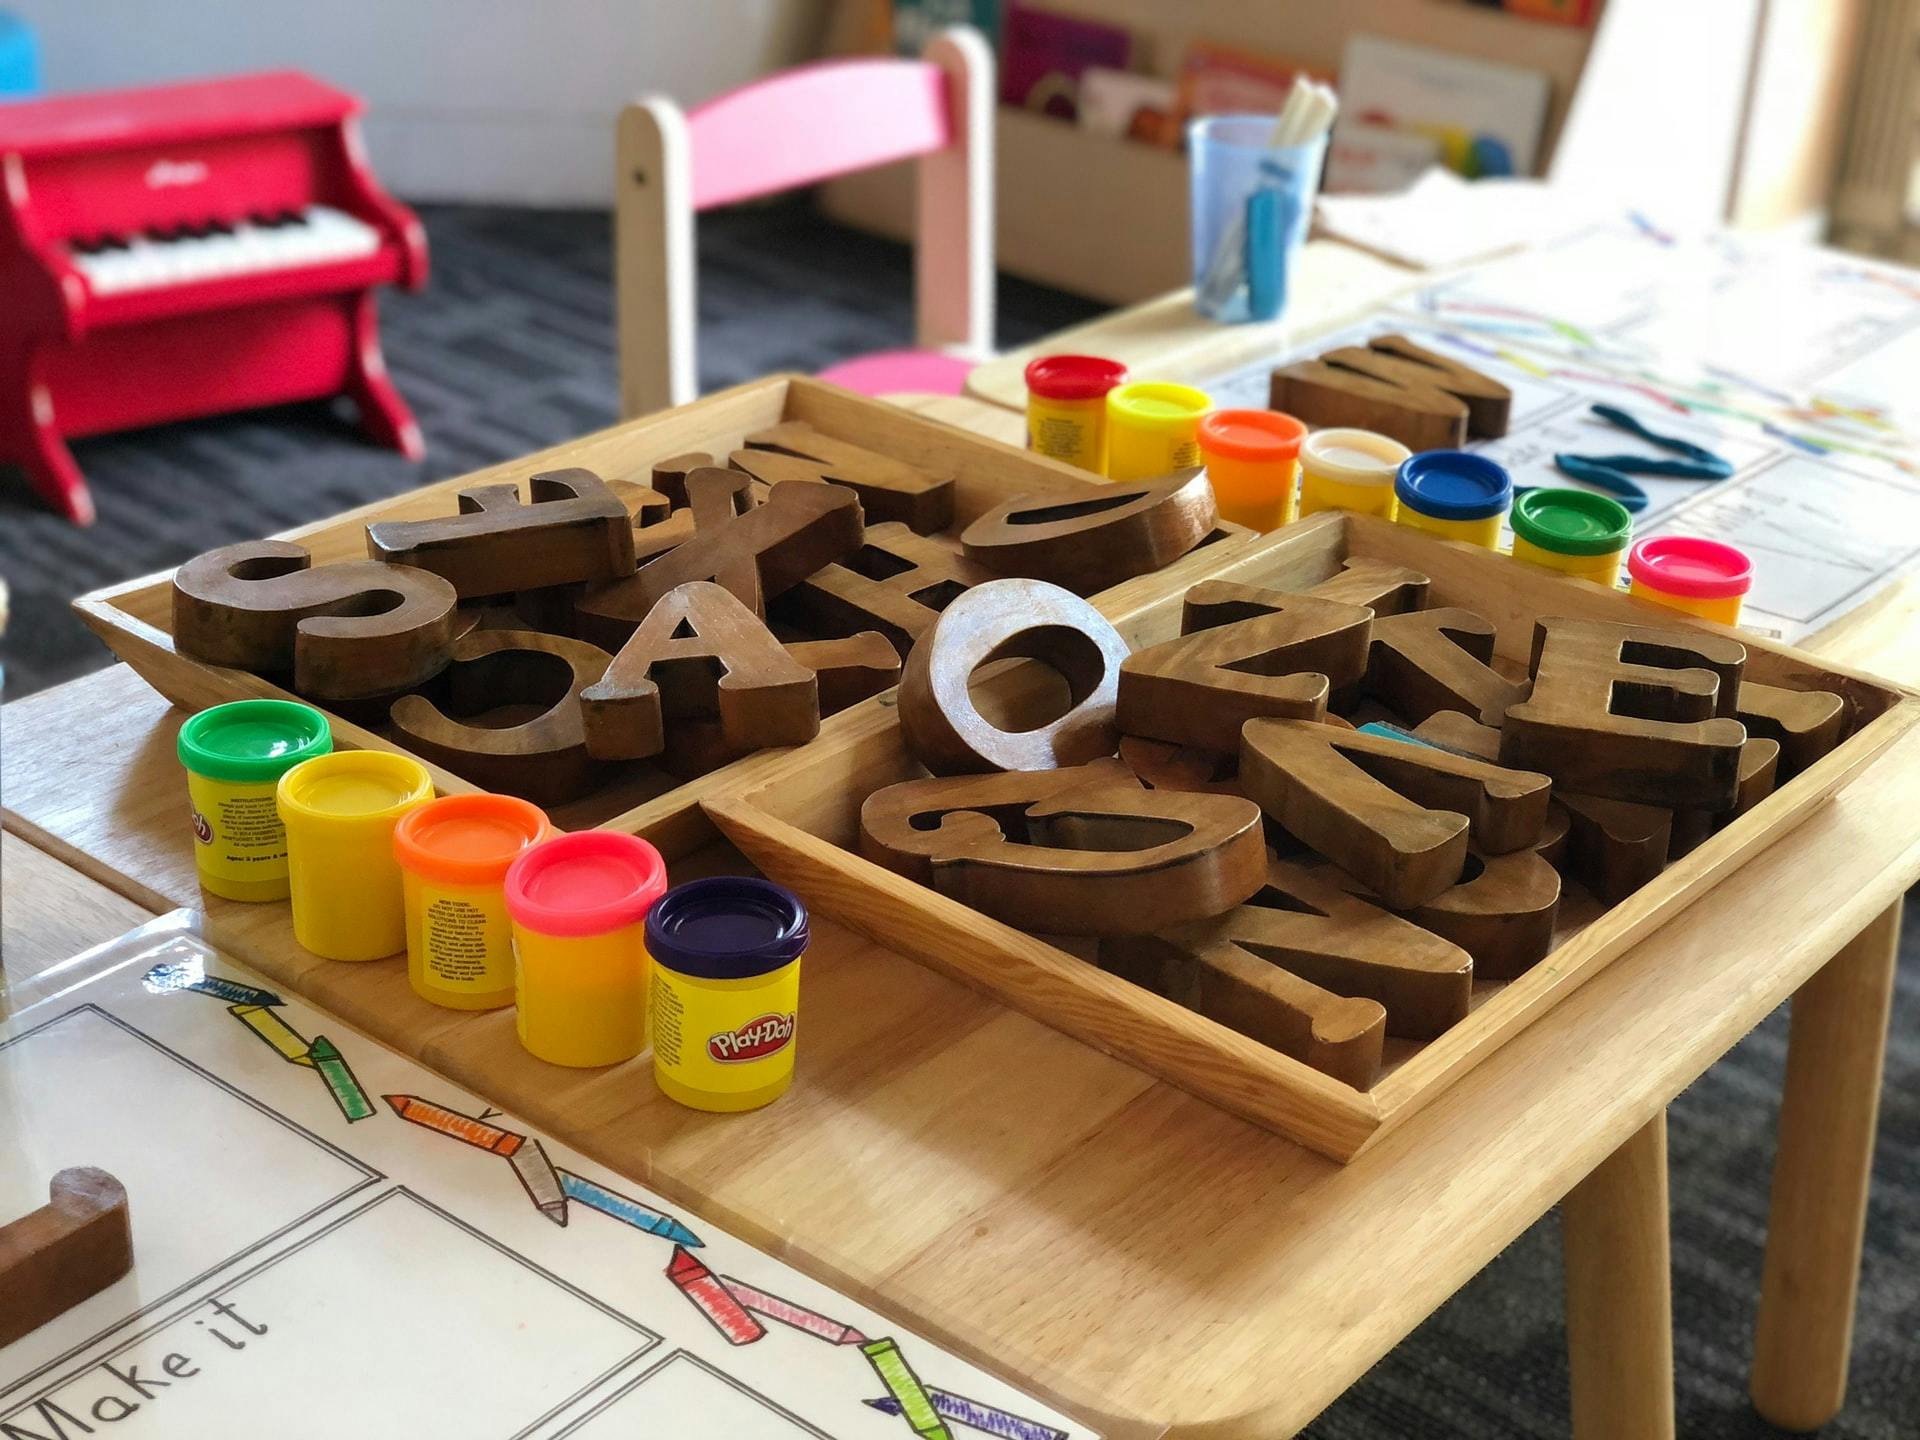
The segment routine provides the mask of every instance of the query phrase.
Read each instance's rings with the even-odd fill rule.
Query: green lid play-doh
[[[1508,521],[1515,534],[1542,550],[1569,555],[1589,556],[1609,554],[1626,549],[1631,535],[1631,515],[1619,502],[1599,494],[1573,488],[1545,488],[1526,491],[1515,502]]]
[[[332,751],[330,725],[321,711],[297,702],[257,698],[219,705],[194,714],[180,729],[177,747],[179,759],[189,771],[214,779],[243,783],[272,783],[296,764]]]

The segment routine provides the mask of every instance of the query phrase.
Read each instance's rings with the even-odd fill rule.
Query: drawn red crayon
[[[676,1245],[665,1273],[668,1279],[692,1302],[730,1343],[737,1346],[752,1343],[767,1334],[764,1327],[739,1304],[710,1269],[683,1247]]]

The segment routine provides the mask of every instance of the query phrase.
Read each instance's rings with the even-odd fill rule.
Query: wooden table
[[[1814,1429],[1836,1415],[1844,1399],[1887,1022],[1897,967],[1899,906],[1875,914],[1795,994],[1751,1391],[1759,1413],[1787,1429]],[[1220,326],[1195,315],[1190,290],[1179,291],[1048,336],[979,367],[968,380],[971,413],[952,400],[938,401],[939,419],[1002,437],[1025,410],[1024,365],[1040,354],[1068,351],[1121,358],[1135,375],[1201,383],[1347,322],[1432,278],[1372,261],[1330,241],[1317,241],[1302,251],[1304,284],[1288,319],[1267,326]],[[1569,1229],[1569,1336],[1575,1364],[1576,1420],[1582,1403],[1581,1368],[1592,1321],[1583,1317],[1582,1293],[1608,1277],[1588,1272],[1590,1264],[1615,1264],[1642,1243],[1630,1218],[1603,1238],[1604,1214],[1660,1216],[1659,1309],[1665,1311],[1665,1151],[1648,1131],[1567,1199],[1567,1223],[1594,1232],[1588,1257]],[[1920,574],[1898,582],[1800,644],[1807,650],[1911,686],[1920,686]],[[1656,1298],[1648,1294],[1642,1324],[1653,1324]],[[1650,1274],[1656,1257],[1640,1256]]]
[[[511,1014],[461,1015],[417,1000],[397,959],[369,969],[316,960],[293,945],[285,907],[237,905],[198,892],[173,741],[182,717],[122,666],[5,708],[8,965],[34,966],[175,905],[206,905],[211,938],[246,962],[485,1096],[540,1094],[516,1109],[601,1159],[1109,1429],[1113,1435],[1287,1435],[1302,1426],[1554,1203],[1565,1197],[1576,1432],[1584,1437],[1671,1434],[1671,1357],[1666,1298],[1664,1105],[1788,994],[1799,991],[1771,1272],[1798,1307],[1783,1366],[1827,1360],[1851,1310],[1851,1286],[1832,1294],[1830,1251],[1858,1251],[1858,1235],[1825,1228],[1846,1206],[1804,1207],[1822,1189],[1861,1197],[1879,1049],[1837,1043],[1843,1026],[1882,1036],[1898,899],[1920,869],[1920,733],[1906,736],[1861,780],[1460,1082],[1404,1130],[1344,1168],[1148,1078],[828,922],[818,924],[808,962],[808,1043],[793,1096],[753,1116],[703,1117],[665,1102],[635,1065],[581,1075],[540,1065],[517,1046]],[[1840,1376],[1814,1369],[1798,1394],[1837,1404]],[[687,869],[743,863],[716,845]],[[1730,952],[1730,935],[1767,937]]]

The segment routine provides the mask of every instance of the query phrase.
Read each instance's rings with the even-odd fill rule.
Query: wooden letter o
[[[1128,644],[1108,620],[1083,599],[1053,584],[1028,579],[1005,579],[978,585],[955,599],[912,647],[899,690],[899,716],[908,747],[933,774],[1046,770],[1077,765],[1115,753],[1118,741],[1115,712],[1120,667],[1130,653]],[[982,715],[969,692],[969,681],[979,665],[1013,656],[1035,659],[1053,667],[1066,679],[1072,701],[1067,711],[1051,722],[1026,730],[1003,730]]]

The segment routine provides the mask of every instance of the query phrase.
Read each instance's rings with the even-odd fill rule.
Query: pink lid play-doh
[[[631,835],[603,831],[584,831],[555,836],[524,851],[507,872],[504,886],[507,909],[514,923],[543,934],[565,937],[595,936],[639,923],[667,887],[666,865],[652,844]]]
[[[1752,584],[1752,562],[1741,550],[1724,543],[1693,536],[1660,536],[1643,539],[1631,548],[1627,566],[1634,582],[1678,597],[1706,600],[1745,596]]]

